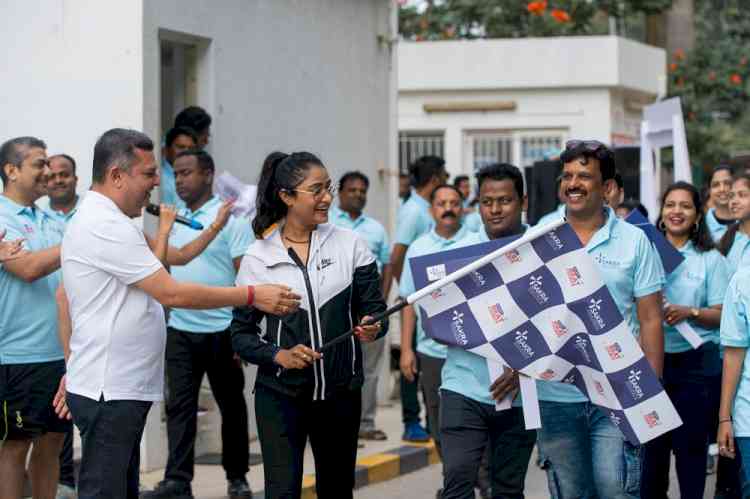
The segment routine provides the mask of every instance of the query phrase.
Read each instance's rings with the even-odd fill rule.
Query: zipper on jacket
[[[312,345],[314,350],[319,349],[320,345],[316,345],[318,334],[318,325],[315,301],[313,295],[311,283],[309,276],[308,270],[294,250],[289,247],[288,252],[290,257],[302,272],[310,306],[310,311],[308,315],[312,325]],[[314,400],[323,399],[322,394],[316,393],[321,391],[319,381],[320,376],[319,371],[322,370],[322,361],[315,361],[313,365],[316,384],[316,392],[314,396]]]
[[[278,318],[279,326],[278,324],[277,333],[277,339],[276,344],[279,348],[283,348],[281,347],[280,338],[281,334],[282,322],[281,318]],[[276,376],[279,377],[283,371],[283,367],[279,367],[277,370]]]

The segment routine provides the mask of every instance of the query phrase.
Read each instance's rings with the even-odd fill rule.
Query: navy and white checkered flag
[[[595,405],[599,405],[632,444],[642,444],[681,425],[681,420],[611,296],[595,264],[570,226],[560,220],[545,226],[531,229],[522,237],[501,246],[494,241],[409,259],[418,291],[407,298],[408,303],[417,304],[425,332],[436,341],[464,349],[509,366],[535,379],[575,384]]]

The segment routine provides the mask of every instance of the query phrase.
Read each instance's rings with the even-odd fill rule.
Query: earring
[[[660,220],[658,224],[658,228],[663,232],[666,232],[666,228],[664,223],[663,220]]]

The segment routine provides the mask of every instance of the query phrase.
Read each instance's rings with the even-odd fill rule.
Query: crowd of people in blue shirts
[[[499,376],[491,374],[485,359],[468,351],[438,343],[425,333],[416,304],[401,310],[398,349],[389,348],[386,323],[372,327],[373,338],[354,337],[345,357],[322,361],[319,351],[325,343],[315,321],[335,322],[340,307],[361,307],[358,319],[385,309],[385,302],[416,292],[410,260],[419,256],[522,234],[527,230],[528,201],[520,168],[506,163],[488,164],[469,176],[459,175],[450,183],[444,160],[434,156],[419,157],[400,178],[400,203],[392,245],[385,226],[365,213],[370,178],[352,169],[332,183],[321,160],[309,153],[271,154],[264,163],[259,184],[259,214],[253,222],[230,215],[232,205],[213,194],[214,161],[207,151],[211,119],[201,108],[188,108],[179,115],[163,140],[160,190],[163,203],[156,236],[146,238],[154,253],[176,279],[216,286],[254,283],[265,272],[283,277],[302,268],[302,287],[315,280],[323,291],[326,266],[350,273],[316,308],[310,292],[308,305],[318,313],[280,319],[230,307],[205,310],[172,309],[168,315],[166,345],[168,459],[164,479],[143,498],[191,497],[200,388],[206,374],[222,417],[223,464],[229,497],[252,497],[247,479],[249,446],[242,360],[260,365],[256,406],[266,469],[265,494],[300,494],[302,452],[308,435],[315,448],[317,426],[303,421],[340,417],[350,422],[355,440],[385,440],[389,437],[376,425],[379,366],[388,358],[399,372],[404,441],[434,441],[442,462],[443,482],[436,485],[436,497],[450,499],[475,497],[521,498],[534,447],[552,498],[665,498],[673,456],[681,498],[703,498],[708,470],[717,473],[716,498],[748,497],[750,493],[750,368],[743,363],[750,340],[750,174],[723,165],[714,169],[704,190],[683,181],[665,189],[654,224],[685,260],[667,275],[656,250],[643,231],[623,219],[634,209],[648,216],[641,204],[627,196],[611,149],[598,141],[570,140],[560,154],[559,207],[536,222],[541,226],[564,217],[596,263],[613,298],[684,423],[679,428],[639,447],[628,442],[613,422],[574,386],[542,380],[537,381],[542,426],[537,431],[525,429],[517,372],[506,368]],[[5,185],[0,201],[0,294],[4,299],[0,315],[0,436],[0,497],[19,498],[27,461],[35,495],[64,499],[75,497],[72,424],[55,413],[52,399],[59,394],[68,351],[58,338],[61,239],[86,195],[76,194],[76,161],[65,153],[47,157],[43,140],[21,136],[0,146],[0,177]],[[318,446],[321,498],[352,487],[356,453],[346,456]],[[314,269],[286,255],[294,250],[311,258],[325,245],[338,256],[355,254],[353,267],[339,268],[336,259],[322,258]],[[279,228],[298,217],[315,228],[306,240],[297,240]],[[174,223],[177,214],[196,220],[208,228],[200,232]],[[271,444],[294,430],[303,438],[280,448]],[[299,346],[285,345],[282,336],[302,332]],[[309,194],[311,201],[294,209],[295,192]],[[514,397],[511,409],[497,411],[495,402]],[[338,483],[325,469],[353,477]],[[683,325],[688,325],[699,340],[686,338]],[[419,390],[425,410],[425,425],[421,424]],[[343,363],[352,366],[345,375],[337,371]],[[315,401],[334,401],[323,410]],[[356,323],[345,318],[343,331]],[[715,442],[718,458],[709,450]]]

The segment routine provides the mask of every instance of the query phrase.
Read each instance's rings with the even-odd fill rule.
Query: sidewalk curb
[[[390,450],[361,457],[357,459],[355,470],[355,490],[373,484],[389,480],[421,469],[433,464],[439,463],[440,461],[434,442],[430,441],[424,444],[416,443],[408,443]],[[303,479],[301,499],[317,499],[315,488],[315,474],[305,474]],[[263,497],[262,491],[253,496],[259,498]]]

